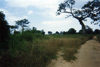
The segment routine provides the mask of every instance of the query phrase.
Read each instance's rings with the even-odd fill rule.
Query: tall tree
[[[93,32],[92,28],[90,28],[87,24],[86,29],[86,33],[89,34],[93,34]]]
[[[22,33],[24,31],[25,27],[29,27],[26,25],[30,23],[27,19],[24,19],[16,21],[16,23],[17,25],[22,27]]]
[[[91,11],[87,12],[89,15],[88,17],[92,19],[92,22],[90,22],[95,24],[95,25],[99,24],[100,26],[100,0],[92,0],[94,1],[90,1],[83,6],[82,9],[87,9]]]
[[[73,18],[77,19],[82,27],[82,33],[86,33],[86,29],[85,25],[83,21],[87,19],[85,18],[88,18],[91,10],[87,9],[75,9],[74,4],[75,6],[75,0],[67,0],[63,2],[64,3],[59,4],[59,9],[58,7],[57,14],[60,15],[62,13],[66,13],[67,14],[67,18],[68,17],[72,16]]]
[[[5,19],[5,15],[1,10],[0,12],[0,42],[5,43],[3,42],[7,42],[9,37],[10,31],[9,26],[6,20]]]

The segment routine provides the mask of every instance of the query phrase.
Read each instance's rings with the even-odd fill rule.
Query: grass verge
[[[32,33],[27,33],[25,34],[21,35],[17,34],[19,35],[14,35],[10,38],[13,38],[11,39],[9,45],[10,43],[10,47],[8,52],[7,50],[8,53],[1,57],[0,60],[1,62],[2,60],[2,64],[0,64],[0,67],[5,67],[3,66],[8,67],[46,67],[50,62],[52,59],[56,59],[57,57],[56,55],[57,53],[60,49],[61,47],[64,53],[63,57],[64,57],[65,60],[70,61],[74,60],[76,59],[75,55],[82,44],[90,38],[89,36],[84,37],[83,35],[71,35],[61,36],[63,35],[59,36],[61,35],[57,36],[46,36],[36,37],[36,36],[34,37]]]

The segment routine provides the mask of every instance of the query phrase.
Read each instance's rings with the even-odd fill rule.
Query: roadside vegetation
[[[87,40],[91,38],[91,35],[86,35],[76,34],[62,35],[58,34],[60,35],[44,35],[41,31],[37,33],[36,31],[35,34],[33,30],[29,31],[25,31],[22,33],[16,33],[12,35],[10,35],[9,45],[9,49],[5,52],[7,53],[3,52],[0,60],[2,64],[0,64],[2,66],[6,66],[7,64],[7,67],[34,67],[32,66],[37,67],[45,67],[49,64],[52,59],[56,59],[58,57],[56,56],[58,51],[61,50],[65,53],[64,54],[63,56],[65,60],[70,61],[74,60],[76,59],[75,55],[82,44],[86,42]],[[85,36],[87,37],[84,37]]]
[[[60,32],[56,31],[56,33],[52,33],[51,31],[48,31],[48,34],[44,34],[46,33],[42,30],[37,30],[34,26],[31,30],[28,26],[29,22],[30,23],[27,19],[17,20],[15,26],[12,25],[12,26],[8,24],[3,13],[4,12],[0,12],[0,67],[46,67],[52,59],[56,59],[58,57],[56,56],[58,51],[61,50],[64,54],[62,55],[65,60],[70,62],[76,59],[75,55],[78,51],[78,50],[81,46],[84,43],[88,40],[91,39],[94,34],[94,33],[90,28],[86,29],[86,33],[84,34],[82,34],[82,31],[76,32],[76,30],[72,28],[68,31],[64,31]],[[98,39],[100,38],[98,35]]]
[[[38,37],[33,37],[34,39],[33,41],[25,39],[24,37],[22,40],[22,37],[17,40],[17,43],[15,39],[14,44],[11,44],[10,48],[9,50],[11,54],[10,54],[13,58],[17,58],[15,60],[16,67],[23,67],[27,66],[34,67],[32,66],[37,67],[46,67],[46,66],[52,59],[56,59],[57,57],[56,55],[58,51],[62,48],[64,49],[62,49],[64,53],[64,55],[63,56],[65,60],[70,61],[75,59],[76,57],[74,56],[77,51],[82,44],[90,38],[88,37],[84,38],[81,34],[79,38],[72,38],[76,35],[72,35],[72,37],[69,36],[68,39],[66,35],[66,37],[61,36],[63,37],[54,37],[54,35],[49,37],[49,35],[46,37],[42,35],[40,36],[42,37],[36,38]],[[25,37],[29,35],[30,36],[30,32],[28,35],[24,35],[22,36],[26,36]],[[30,37],[28,38],[30,39],[32,38],[32,36]],[[16,39],[18,38],[13,38]]]
[[[100,43],[100,35],[97,35],[97,39]]]
[[[62,49],[64,54],[63,53],[63,57],[66,61],[71,62],[72,62],[78,58],[74,55],[79,52],[78,51],[78,50],[81,46],[82,45],[88,40],[92,37],[90,36],[86,37],[82,36],[81,37],[73,38],[63,39],[63,45]]]

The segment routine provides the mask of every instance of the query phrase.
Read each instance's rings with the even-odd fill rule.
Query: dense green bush
[[[27,41],[31,41],[32,43],[33,39],[33,33],[31,32],[25,32],[21,35],[23,36],[21,37]]]
[[[46,66],[50,60],[54,58],[54,55],[53,57],[52,52],[48,52],[46,47],[42,46],[43,45],[38,44],[40,40],[39,41],[35,39],[35,43],[33,39],[33,42],[29,40],[29,42],[26,38],[25,40],[26,37],[24,36],[28,36],[29,33],[25,34],[23,32],[23,36],[22,34],[19,34],[11,35],[11,39],[12,38],[9,43],[10,45],[10,49],[9,50],[11,58],[16,62],[12,63],[11,64],[15,67],[46,67]],[[16,59],[13,59],[14,58]]]
[[[73,28],[70,28],[68,31],[69,34],[75,34],[76,32],[77,31]]]

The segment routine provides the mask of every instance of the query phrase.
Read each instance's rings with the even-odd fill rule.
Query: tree
[[[86,34],[93,34],[93,32],[92,28],[88,27],[90,26],[85,26],[86,28]],[[80,29],[79,34],[82,34],[82,30],[81,31]]]
[[[63,2],[64,3],[59,4],[59,9],[58,7],[57,13],[59,16],[62,12],[63,13],[69,14],[66,16],[68,17],[72,16],[73,18],[77,19],[82,27],[82,33],[86,33],[86,32],[85,28],[86,30],[85,25],[83,21],[87,20],[85,19],[88,18],[91,10],[87,9],[75,9],[74,4],[75,6],[75,0],[67,0]]]
[[[41,30],[41,34],[44,35],[45,35],[45,34],[44,30]]]
[[[78,30],[80,31],[77,33],[82,34],[82,30]]]
[[[6,20],[5,19],[5,14],[4,13],[0,11],[0,42],[3,42],[7,41],[8,37],[9,38],[10,31],[9,26]]]
[[[66,31],[62,31],[62,32],[59,33],[65,35],[68,33]]]
[[[10,32],[9,26],[6,20],[5,19],[5,14],[4,13],[0,11],[0,48],[8,48],[8,44],[7,46],[8,43]]]
[[[27,19],[24,19],[16,21],[16,23],[17,25],[22,27],[22,33],[24,31],[25,27],[29,27],[26,25],[30,23]]]
[[[20,32],[18,31],[14,31],[14,34],[20,34]]]
[[[51,35],[53,33],[50,31],[48,31],[48,34]]]
[[[9,25],[10,29],[15,32],[18,27],[17,25]]]
[[[91,28],[88,26],[86,26],[86,33],[89,34],[93,34],[93,32],[92,28]]]
[[[92,22],[90,22],[95,24],[93,25],[98,25],[96,24],[100,25],[100,1],[98,0],[92,0],[94,1],[90,1],[83,6],[82,9],[86,9],[91,11],[87,12],[89,14],[88,17],[92,19]]]
[[[37,28],[35,27],[33,27],[32,30],[33,33],[37,33]]]
[[[33,27],[32,30],[35,31],[37,30],[36,27]]]
[[[75,34],[76,32],[77,31],[73,28],[70,28],[68,31],[69,34]]]
[[[100,30],[98,29],[97,28],[94,32],[94,34],[100,34]]]
[[[55,33],[56,34],[60,34],[57,30]]]

